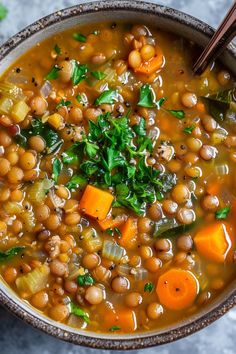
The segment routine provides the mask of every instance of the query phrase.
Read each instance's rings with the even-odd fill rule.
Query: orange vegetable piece
[[[79,205],[79,209],[88,215],[99,220],[101,220],[105,219],[111,207],[112,201],[113,203],[114,198],[110,193],[90,185],[87,185],[80,201]]]
[[[208,194],[215,195],[219,195],[220,192],[223,185],[222,179],[221,181],[216,181],[218,182],[210,183],[211,184],[207,185],[206,190]]]
[[[229,234],[231,230],[230,225],[225,222],[216,222],[205,227],[198,232],[194,238],[194,243],[199,253],[206,258],[214,262],[221,263],[225,261],[226,257],[231,245],[231,237]]]
[[[165,60],[164,56],[162,52],[158,47],[158,51],[156,56],[145,62],[141,63],[142,64],[138,67],[134,69],[135,72],[141,74],[151,75],[152,74],[164,66]]]
[[[205,106],[202,102],[198,102],[196,105],[196,108],[199,112],[204,113],[206,112]]]
[[[120,327],[120,331],[128,333],[133,332],[137,329],[137,326],[136,315],[134,311],[129,309],[111,310],[111,309],[106,311],[106,314],[104,318],[105,324],[108,330],[114,326],[116,326]]]
[[[121,225],[125,222],[125,216],[123,215],[116,216],[118,217],[113,218],[110,216],[103,220],[98,221],[98,223],[102,230],[104,231],[108,229],[114,229],[115,227],[119,227]]]
[[[194,302],[198,294],[199,286],[198,282],[196,278],[192,272],[186,270],[175,268],[173,268],[162,274],[159,278],[156,289],[157,294],[162,305],[166,306],[168,309],[175,310],[182,310],[187,308],[191,306]]]
[[[127,249],[132,249],[135,247],[137,240],[137,231],[138,233],[137,226],[137,220],[134,218],[130,217],[120,229],[122,237],[118,240],[118,242],[121,246]]]

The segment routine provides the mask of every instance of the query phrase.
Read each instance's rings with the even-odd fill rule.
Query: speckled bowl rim
[[[236,290],[232,290],[222,299],[220,303],[197,319],[191,318],[183,324],[176,324],[174,329],[170,329],[148,333],[140,333],[132,335],[110,335],[79,331],[75,334],[75,330],[63,325],[50,320],[42,316],[25,305],[23,301],[17,300],[15,295],[9,290],[5,291],[0,288],[0,303],[7,309],[18,317],[34,327],[41,330],[46,333],[63,340],[76,344],[93,348],[100,349],[128,350],[146,348],[172,342],[194,333],[199,330],[207,326],[222,316],[236,304]],[[118,0],[113,1],[100,1],[80,4],[58,11],[39,20],[30,25],[9,39],[4,45],[0,47],[0,61],[10,54],[12,50],[20,45],[34,34],[60,21],[77,16],[81,14],[90,14],[99,12],[123,10],[141,13],[146,13],[161,16],[189,27],[205,36],[209,37],[213,34],[213,30],[210,26],[199,20],[191,16],[170,8],[149,2]],[[236,60],[236,47],[231,43],[225,51],[230,58],[234,61]]]

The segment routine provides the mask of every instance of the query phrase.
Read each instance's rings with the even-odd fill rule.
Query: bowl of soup
[[[199,45],[205,44],[213,32],[206,24],[172,9],[149,3],[116,1],[108,4],[104,1],[80,5],[54,13],[30,26],[8,41],[0,50],[0,277],[0,299],[2,304],[18,316],[34,326],[61,339],[95,348],[118,349],[143,348],[172,341],[201,329],[222,315],[236,303],[234,287],[236,251],[235,244],[236,182],[234,173],[236,158],[236,101],[234,87],[235,48],[231,46],[225,52],[221,62],[212,64],[201,76],[193,76],[192,65],[199,52]]]

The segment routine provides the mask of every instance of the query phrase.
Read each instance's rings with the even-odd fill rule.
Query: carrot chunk
[[[115,326],[119,327],[121,332],[125,332],[127,333],[134,332],[137,328],[137,326],[136,315],[134,311],[129,309],[121,310],[113,310],[115,309],[106,311],[106,315],[104,321],[105,321],[105,325],[107,329],[111,329],[114,325]]]
[[[225,222],[216,222],[205,227],[198,232],[194,238],[194,243],[199,253],[206,258],[214,262],[223,263],[226,259],[226,257],[231,245],[230,229],[230,225]]]
[[[122,235],[118,242],[123,247],[127,249],[132,249],[135,247],[137,240],[137,221],[135,218],[131,218],[131,216],[120,229]]]
[[[120,215],[114,218],[113,218],[110,216],[106,218],[103,220],[99,220],[98,223],[102,230],[104,231],[108,229],[114,229],[115,227],[119,227],[121,225],[125,222],[125,217],[124,215]]]
[[[157,294],[161,303],[169,309],[174,310],[182,310],[191,306],[194,302],[197,296],[199,288],[198,282],[194,275],[189,271],[181,269],[173,268],[162,274],[159,278],[156,289]]]
[[[105,219],[111,207],[112,201],[113,203],[114,198],[111,194],[103,190],[102,190],[90,185],[87,185],[80,201],[79,205],[79,209],[88,215],[99,220],[101,220]]]
[[[141,65],[133,70],[137,73],[149,75],[152,74],[161,68],[164,64],[165,60],[163,54],[159,48],[156,56],[145,62],[141,63]]]

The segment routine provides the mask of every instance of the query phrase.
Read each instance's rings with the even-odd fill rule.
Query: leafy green
[[[81,175],[75,175],[77,174],[73,175],[69,182],[66,185],[66,187],[70,190],[78,188],[80,186],[84,187],[83,186],[87,183],[87,181],[85,177]]]
[[[2,4],[0,4],[0,20],[1,20],[5,19],[8,13],[8,9]]]
[[[77,316],[82,318],[85,322],[89,323],[90,321],[88,314],[83,310],[75,304],[72,302],[70,302],[69,305],[69,309],[70,313]]]
[[[187,134],[191,134],[195,128],[195,126],[193,125],[191,126],[185,127],[183,130],[184,133]]]
[[[112,332],[116,331],[121,330],[121,327],[117,326],[118,325],[114,325],[108,329],[110,330],[108,331]]]
[[[17,255],[25,249],[25,247],[20,247],[21,246],[17,247],[14,247],[4,252],[0,252],[0,262],[6,261]]]
[[[88,273],[83,274],[85,275],[80,275],[77,277],[77,281],[78,285],[83,286],[88,286],[93,285],[95,281],[94,280],[92,276]]]
[[[58,78],[59,76],[59,71],[62,69],[56,65],[54,65],[50,71],[46,76],[45,79],[48,80],[54,80]]]
[[[55,159],[54,159],[52,167],[53,167],[53,179],[56,183],[58,180],[58,178],[62,170],[63,165],[62,165],[61,161],[57,158]]]
[[[55,43],[54,50],[58,55],[61,55],[61,51],[62,52],[60,47],[56,44]]]
[[[148,284],[147,282],[144,286],[144,292],[148,292],[151,293],[152,292],[154,288],[154,284],[150,282]]]
[[[218,219],[226,219],[229,213],[231,208],[229,207],[226,207],[222,208],[216,211],[215,214],[215,218]]]
[[[40,135],[45,140],[46,144],[46,150],[47,154],[50,154],[54,152],[59,149],[63,142],[60,138],[58,134],[49,124],[45,123],[43,123],[40,119],[34,118],[33,117],[30,128],[25,129],[21,129],[19,134],[16,135],[16,140],[21,146],[26,147],[28,146],[28,141],[31,136]]]
[[[111,90],[106,90],[102,92],[102,93],[95,101],[95,105],[97,106],[103,104],[113,104],[114,102],[117,98],[117,91],[115,90],[113,90],[109,89]]]
[[[73,66],[72,76],[71,79],[74,86],[79,84],[80,82],[86,78],[86,75],[88,71],[87,65],[85,64],[77,64],[79,63],[75,60],[72,60],[71,62]]]
[[[145,84],[140,88],[140,92],[138,105],[144,107],[150,108],[155,107],[154,96],[154,94],[150,85],[149,84]]]
[[[104,72],[98,71],[93,71],[92,70],[91,75],[98,80],[102,80],[103,79],[107,76]]]
[[[63,98],[58,104],[56,107],[56,109],[59,109],[60,107],[67,106],[71,105],[72,102],[68,100],[66,102]]]
[[[182,110],[178,110],[164,109],[164,110],[178,119],[181,120],[185,118],[185,112]]]
[[[153,237],[159,237],[163,238],[168,237],[172,237],[177,236],[189,231],[195,226],[196,222],[193,222],[190,224],[179,225],[175,219],[162,218],[160,221],[156,222],[154,228]]]
[[[73,39],[74,39],[80,42],[86,42],[86,36],[80,33],[74,33],[73,35]]]
[[[146,136],[146,122],[144,118],[141,118],[139,124],[133,126],[133,129],[137,135],[142,136]]]

